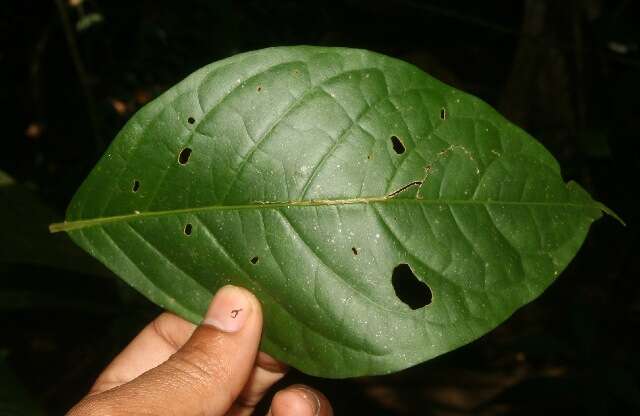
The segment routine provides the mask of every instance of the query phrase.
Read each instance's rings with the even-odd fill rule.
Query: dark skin
[[[246,289],[226,285],[215,296],[201,325],[196,326],[170,313],[163,313],[146,327],[113,361],[99,376],[91,390],[68,414],[72,416],[106,415],[113,416],[152,415],[202,415],[213,416],[224,415],[243,416],[253,414],[256,405],[272,385],[283,377],[287,370],[287,366],[258,350],[262,327],[262,313],[259,301]],[[333,415],[331,405],[323,394],[307,386],[294,385],[277,392],[273,399],[268,416],[292,416]]]

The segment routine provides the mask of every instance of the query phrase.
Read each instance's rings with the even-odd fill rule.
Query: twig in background
[[[96,111],[95,103],[91,89],[91,82],[86,70],[78,49],[74,32],[70,23],[68,13],[62,0],[56,0],[56,4],[58,9],[65,34],[70,54],[77,72],[79,79],[87,104],[87,110],[91,123],[93,132],[94,142],[96,149],[96,153],[100,154],[104,147],[104,142],[100,134],[99,121]]]

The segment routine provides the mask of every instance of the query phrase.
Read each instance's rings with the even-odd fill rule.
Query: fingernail
[[[308,406],[311,413],[306,413],[312,415],[319,415],[320,409],[320,401],[316,394],[312,391],[304,387],[299,387],[295,386],[289,390],[295,391],[299,396],[303,398]]]
[[[212,301],[203,321],[203,324],[212,326],[224,332],[234,333],[240,330],[246,322],[251,312],[252,304],[246,291],[240,288],[230,285],[223,287],[217,292]]]

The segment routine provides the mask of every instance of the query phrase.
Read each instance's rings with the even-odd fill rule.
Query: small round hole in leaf
[[[255,256],[250,259],[250,262],[255,265],[256,264],[259,262],[259,257],[257,256]]]
[[[192,224],[189,223],[185,225],[184,230],[184,234],[188,236],[190,236],[192,234],[193,228]]]
[[[134,193],[138,191],[140,187],[140,183],[137,179],[133,181],[132,190]]]
[[[193,117],[188,117],[187,121],[188,121],[189,124],[194,124],[195,122],[195,118]]]
[[[421,308],[430,304],[432,300],[432,292],[428,285],[418,279],[408,264],[400,264],[393,269],[392,278],[392,284],[396,295],[401,301],[414,310]]]
[[[393,146],[393,150],[398,154],[401,154],[405,152],[405,147],[401,140],[396,136],[394,135],[395,136],[391,136],[390,140],[391,140]]]
[[[262,91],[262,87],[260,86],[257,87],[257,92],[261,92]]]
[[[184,165],[188,162],[192,152],[192,149],[190,148],[186,148],[182,150],[179,155],[178,160],[180,164]]]

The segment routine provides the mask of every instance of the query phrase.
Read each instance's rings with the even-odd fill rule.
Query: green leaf
[[[91,27],[103,21],[103,16],[99,13],[91,13],[81,17],[76,24],[76,30],[79,32],[86,30]]]
[[[0,187],[3,187],[13,185],[15,182],[13,178],[9,175],[1,170],[0,171]]]
[[[75,241],[154,302],[194,322],[199,322],[214,291],[228,283],[250,288],[262,301],[266,322],[261,348],[307,373],[333,378],[395,372],[456,348],[483,335],[542,292],[570,262],[602,208],[576,182],[563,182],[557,162],[541,145],[480,100],[437,81],[410,64],[372,52],[342,48],[279,47],[237,55],[202,68],[138,112],[122,130],[72,200],[65,223],[52,225],[52,231],[66,230]]]

